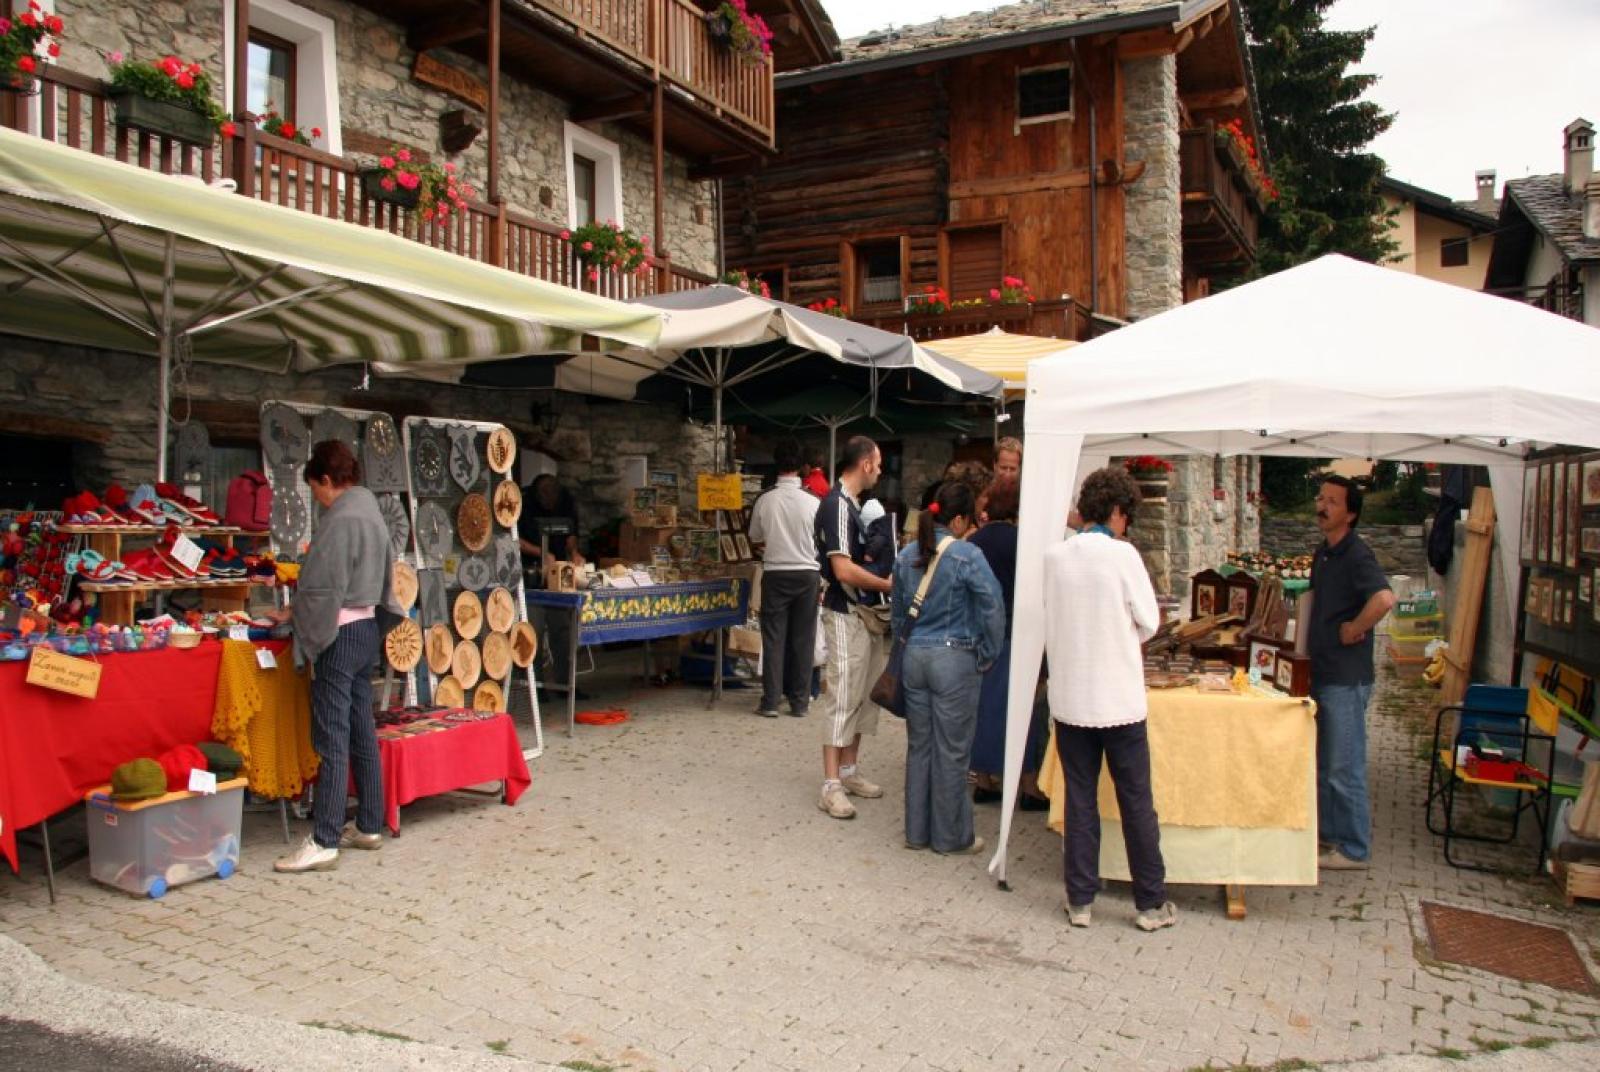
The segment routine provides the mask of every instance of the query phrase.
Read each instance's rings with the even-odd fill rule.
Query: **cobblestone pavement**
[[[1421,694],[1385,680],[1371,718],[1376,863],[1371,871],[1329,874],[1317,889],[1250,889],[1247,920],[1227,921],[1217,888],[1175,887],[1180,926],[1148,936],[1135,930],[1126,886],[1115,884],[1098,903],[1094,928],[1070,932],[1062,915],[1057,842],[1036,815],[1019,816],[1007,894],[985,874],[986,857],[939,857],[902,848],[899,797],[905,735],[892,718],[864,748],[863,771],[890,789],[846,824],[818,811],[819,755],[816,719],[754,718],[754,693],[732,692],[713,710],[701,691],[628,685],[638,657],[618,652],[584,686],[636,713],[629,723],[564,735],[555,716],[531,789],[516,808],[455,794],[406,807],[403,834],[378,853],[347,853],[338,871],[295,877],[274,875],[269,863],[283,848],[275,814],[246,815],[244,867],[233,879],[190,884],[152,902],[93,885],[81,861],[60,875],[61,901],[51,908],[35,857],[21,879],[0,876],[0,932],[19,940],[69,978],[195,1005],[374,1032],[589,1069],[699,1070],[1168,1069],[1471,1051],[1543,1039],[1593,1040],[1600,1035],[1600,1000],[1431,962],[1417,912],[1420,897],[1565,926],[1594,965],[1600,910],[1558,908],[1548,882],[1473,874],[1448,867],[1422,824]],[[978,830],[993,843],[998,809],[982,807]]]

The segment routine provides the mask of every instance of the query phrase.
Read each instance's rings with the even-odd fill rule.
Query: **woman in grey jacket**
[[[312,743],[320,758],[313,813],[313,831],[296,851],[274,863],[276,871],[293,873],[336,868],[340,848],[380,849],[384,798],[373,710],[371,675],[379,657],[382,633],[380,614],[399,613],[391,589],[392,572],[387,529],[371,491],[359,485],[361,467],[349,447],[337,439],[317,443],[303,473],[314,497],[325,510],[301,570],[292,607],[278,616],[292,620],[296,665],[312,664]],[[356,822],[344,823],[347,788],[353,770],[358,800]]]

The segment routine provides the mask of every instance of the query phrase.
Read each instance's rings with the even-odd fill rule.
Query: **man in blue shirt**
[[[1366,710],[1374,683],[1373,630],[1394,605],[1395,598],[1371,548],[1354,532],[1362,507],[1362,490],[1346,477],[1334,476],[1325,479],[1315,500],[1316,523],[1325,538],[1314,554],[1311,577],[1312,601],[1307,645],[1311,660],[1312,699],[1317,703],[1318,810],[1321,869],[1366,869],[1370,858],[1370,808],[1367,779]]]
[[[876,733],[877,707],[868,696],[888,657],[887,621],[873,625],[874,611],[861,605],[863,594],[890,592],[892,581],[867,570],[864,532],[860,517],[860,496],[875,485],[881,472],[881,454],[872,439],[859,435],[845,442],[837,483],[822,501],[816,513],[816,545],[824,590],[822,623],[829,653],[824,667],[823,752],[825,778],[818,807],[836,819],[854,818],[855,808],[847,797],[881,798],[882,788],[858,774],[857,765],[861,735]]]

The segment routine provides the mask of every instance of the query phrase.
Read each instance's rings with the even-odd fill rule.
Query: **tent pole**
[[[162,290],[162,306],[158,332],[159,369],[158,376],[158,413],[156,474],[158,483],[167,481],[171,365],[173,358],[173,325],[175,246],[175,235],[169,231],[165,237],[164,264]]]
[[[831,420],[827,424],[829,435],[828,461],[829,481],[831,487],[836,481],[835,466],[836,468],[837,434],[839,424]]]

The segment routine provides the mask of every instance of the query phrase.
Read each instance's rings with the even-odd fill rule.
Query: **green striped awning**
[[[333,220],[213,188],[196,179],[167,176],[0,127],[0,332],[157,355],[164,334],[170,335],[172,354],[278,372],[355,362],[436,365],[534,354],[576,352],[584,334],[649,348],[659,335],[661,313],[526,277],[368,227]]]

